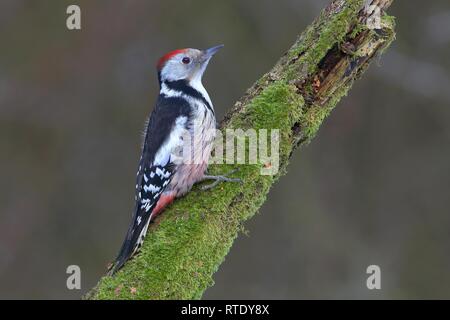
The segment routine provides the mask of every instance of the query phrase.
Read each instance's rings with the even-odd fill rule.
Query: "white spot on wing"
[[[170,177],[170,173],[169,171],[165,172],[164,168],[160,169],[161,168],[156,168],[156,174],[162,178],[165,178],[166,179]]]
[[[155,186],[152,184],[151,184],[148,186],[144,185],[144,191],[147,192],[149,191],[153,193],[158,192],[161,188],[162,187]]]

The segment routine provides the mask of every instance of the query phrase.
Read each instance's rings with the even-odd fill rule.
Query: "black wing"
[[[159,159],[154,159],[158,152],[169,143],[170,134],[180,117],[186,117],[185,124],[187,128],[191,114],[191,109],[187,101],[181,98],[175,97],[166,97],[160,94],[155,108],[150,117],[147,128],[137,175],[135,202],[135,207],[131,223],[121,249],[117,258],[111,269],[110,273],[112,274],[122,267],[125,262],[137,251],[143,242],[147,229],[152,217],[152,211],[169,183],[176,169],[170,159],[170,148],[163,148],[168,150],[167,154],[160,155]]]

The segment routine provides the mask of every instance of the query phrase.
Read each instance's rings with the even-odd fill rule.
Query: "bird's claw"
[[[210,180],[216,180],[212,183],[201,187],[203,191],[211,189],[218,185],[221,182],[237,182],[242,183],[242,180],[239,178],[229,178],[228,176],[236,172],[239,169],[235,169],[231,171],[224,175],[216,175],[218,176],[210,175],[204,175],[201,181]]]

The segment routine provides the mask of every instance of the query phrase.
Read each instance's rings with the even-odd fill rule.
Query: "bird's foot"
[[[229,178],[228,176],[236,172],[239,169],[235,169],[231,171],[224,175],[216,175],[218,176],[211,175],[204,175],[203,178],[199,181],[212,180],[216,180],[212,183],[201,187],[201,190],[208,190],[213,188],[219,184],[221,182],[237,182],[242,183],[242,180],[238,178]]]

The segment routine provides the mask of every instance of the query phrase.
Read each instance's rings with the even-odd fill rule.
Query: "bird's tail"
[[[120,269],[124,265],[127,260],[129,260],[140,247],[146,234],[152,215],[150,212],[146,212],[141,210],[137,208],[136,213],[133,218],[133,221],[128,230],[124,241],[117,257],[114,263],[110,267],[108,273],[110,275],[112,275]]]
[[[135,212],[132,223],[129,228],[127,234],[120,251],[115,261],[109,269],[108,274],[112,275],[122,267],[126,261],[130,259],[142,244],[147,232],[150,222],[169,204],[173,201],[175,197],[173,193],[159,195],[152,201],[148,203],[148,208],[151,209],[147,211],[144,206],[136,205]]]

